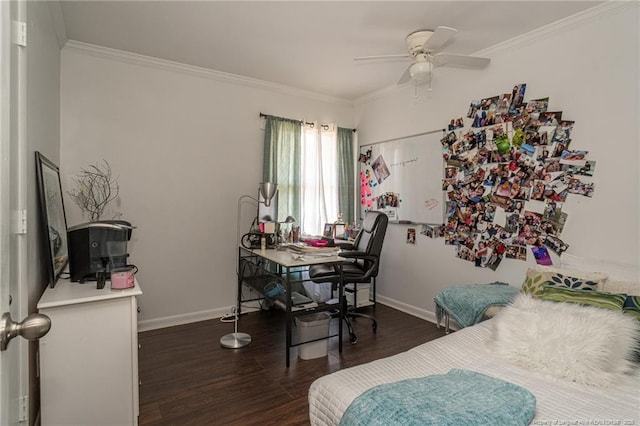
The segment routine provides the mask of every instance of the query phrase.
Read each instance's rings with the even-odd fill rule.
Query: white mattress
[[[445,373],[454,368],[473,370],[522,386],[534,394],[536,398],[536,414],[532,425],[573,424],[640,425],[640,381],[638,376],[628,376],[614,387],[606,388],[592,387],[554,378],[515,366],[491,354],[487,344],[490,340],[492,319],[424,344],[400,354],[336,372],[318,379],[309,388],[309,412],[311,425],[337,425],[348,406],[357,396],[373,386],[405,379]]]

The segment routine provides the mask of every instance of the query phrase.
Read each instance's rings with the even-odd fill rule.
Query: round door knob
[[[18,323],[12,320],[10,313],[5,312],[0,319],[0,350],[5,351],[10,340],[19,335],[28,340],[37,340],[46,334],[50,329],[51,325],[51,321],[49,317],[43,314],[38,313],[27,316],[22,322]]]

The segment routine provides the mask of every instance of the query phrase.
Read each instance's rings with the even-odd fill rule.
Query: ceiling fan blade
[[[457,33],[457,30],[453,28],[443,26],[439,26],[424,44],[423,49],[424,51],[431,52],[439,50],[443,46]]]
[[[443,65],[464,68],[472,68],[477,69],[486,67],[491,61],[489,58],[476,57],[472,56],[444,53],[437,53],[431,57],[434,65],[439,66]]]
[[[401,85],[408,82],[411,78],[410,71],[411,66],[408,66],[401,78],[400,79],[397,83],[397,85]]]
[[[412,56],[411,55],[407,53],[408,54],[399,54],[381,55],[367,56],[355,57],[353,60],[357,62],[358,61],[376,60],[395,59],[404,59],[409,58]]]

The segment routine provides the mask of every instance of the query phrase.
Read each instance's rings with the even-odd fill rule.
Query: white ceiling
[[[596,5],[603,1],[364,1],[358,2],[324,1],[273,2],[269,1],[62,1],[61,5],[67,38],[73,40],[290,86],[326,95],[352,100],[396,83],[410,62],[406,60],[363,62],[353,62],[353,56],[406,53],[405,35],[415,30],[435,28],[440,25],[459,29],[455,39],[444,50],[450,53],[471,54]]]

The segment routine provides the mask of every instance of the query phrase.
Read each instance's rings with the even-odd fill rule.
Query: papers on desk
[[[303,243],[289,244],[287,248],[292,255],[296,258],[295,256],[307,255],[312,256],[324,256],[326,257],[337,256],[340,250],[340,247],[313,247]]]

